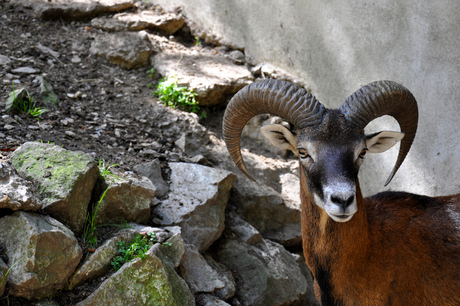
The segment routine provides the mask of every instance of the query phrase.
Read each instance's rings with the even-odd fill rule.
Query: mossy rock
[[[38,188],[39,197],[43,204],[43,208],[45,211],[77,233],[82,231],[85,221],[88,207],[91,197],[91,193],[99,173],[97,165],[93,157],[82,152],[75,152],[67,150],[55,145],[35,142],[27,142],[15,151],[11,158],[12,164],[22,178],[32,181]]]

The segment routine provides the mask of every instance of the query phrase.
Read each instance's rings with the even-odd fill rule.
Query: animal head
[[[264,80],[245,87],[232,98],[225,113],[223,125],[224,139],[231,157],[242,172],[252,179],[246,168],[240,152],[240,137],[242,129],[248,120],[257,115],[267,113],[282,117],[296,127],[294,132],[281,125],[264,126],[261,130],[274,146],[293,151],[299,159],[301,170],[307,180],[301,180],[301,186],[312,198],[314,203],[326,212],[334,221],[341,222],[349,221],[357,210],[356,194],[357,176],[365,154],[384,152],[401,140],[401,145],[397,161],[385,185],[389,183],[405,158],[410,148],[416,133],[418,117],[417,104],[412,94],[402,85],[389,81],[379,81],[364,86],[353,94],[337,109],[327,109],[313,96],[305,90],[291,83],[277,80]],[[371,120],[384,115],[391,115],[398,121],[402,132],[384,131],[370,135],[364,135],[364,128]]]

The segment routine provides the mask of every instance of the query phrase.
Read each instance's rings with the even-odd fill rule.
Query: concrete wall
[[[401,83],[411,90],[419,102],[420,114],[419,130],[411,151],[390,185],[384,189],[383,184],[390,172],[396,158],[397,149],[366,159],[360,178],[365,196],[386,189],[407,191],[430,195],[460,193],[460,1],[454,0],[386,0],[370,1],[312,0],[306,1],[284,0],[155,0],[164,7],[183,6],[185,14],[197,23],[221,37],[222,42],[241,47],[258,62],[268,62],[283,68],[307,82],[315,96],[328,107],[338,107],[347,96],[363,85],[376,80],[387,79]],[[372,124],[367,130],[400,129],[392,118],[385,118]]]

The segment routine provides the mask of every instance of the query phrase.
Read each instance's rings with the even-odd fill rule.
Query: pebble
[[[29,124],[28,129],[33,130],[37,130],[41,128],[38,126],[30,125]]]
[[[80,63],[81,62],[81,58],[77,56],[74,56],[71,60],[72,63]]]
[[[3,127],[7,130],[15,129],[14,128],[14,126],[12,125],[7,124]]]
[[[79,91],[78,90],[75,94],[69,93],[67,93],[67,96],[70,98],[74,99],[78,99],[82,97],[84,95]]]
[[[15,69],[11,70],[12,73],[25,74],[34,74],[38,72],[37,70],[30,67],[22,67]]]
[[[71,137],[76,137],[76,134],[74,132],[70,131],[65,131],[65,134]]]
[[[0,138],[4,138],[5,136],[6,135],[0,132]]]
[[[0,54],[0,65],[6,65],[10,63],[11,61],[8,57]]]

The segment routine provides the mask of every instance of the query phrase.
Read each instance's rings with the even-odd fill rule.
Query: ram
[[[307,263],[315,278],[315,293],[323,305],[460,305],[460,194],[441,197],[430,197],[401,192],[385,192],[366,198],[362,196],[358,180],[358,172],[366,153],[381,153],[401,141],[399,153],[396,163],[386,184],[388,184],[404,160],[414,140],[418,122],[418,110],[416,101],[412,94],[402,85],[389,81],[379,81],[364,86],[350,95],[339,109],[327,109],[313,96],[304,89],[285,81],[263,80],[245,87],[232,98],[225,112],[223,126],[224,138],[230,155],[241,171],[251,178],[243,161],[240,149],[240,137],[242,129],[248,120],[257,115],[266,113],[282,117],[296,127],[294,132],[281,125],[273,125],[262,128],[262,132],[275,146],[291,150],[298,156],[299,164],[303,250]],[[364,135],[364,128],[371,120],[384,115],[393,116],[399,123],[402,132],[384,131],[370,135]]]

